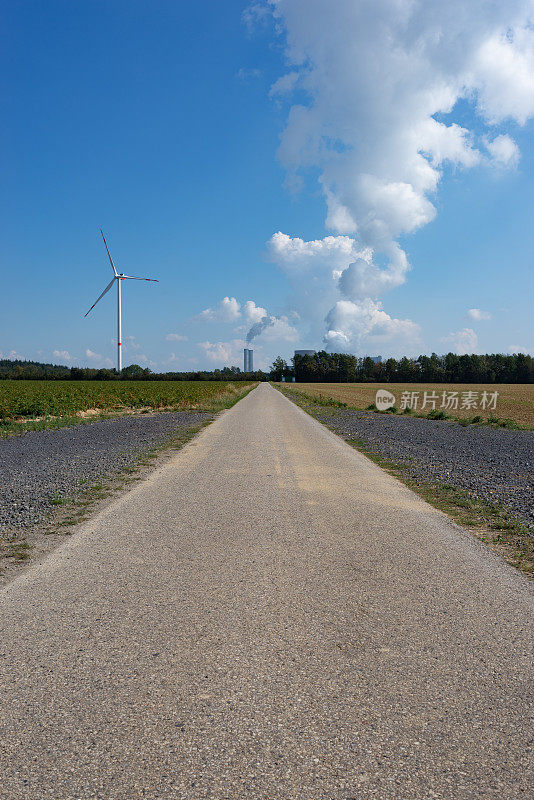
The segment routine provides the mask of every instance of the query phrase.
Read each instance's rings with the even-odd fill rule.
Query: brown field
[[[534,384],[441,384],[402,383],[298,383],[296,384],[280,384],[284,387],[302,392],[313,397],[336,400],[345,403],[348,407],[363,410],[375,401],[375,394],[378,389],[385,389],[395,396],[397,409],[401,409],[401,397],[403,392],[419,392],[418,404],[415,413],[421,413],[425,415],[433,408],[428,402],[425,408],[421,408],[425,392],[437,394],[436,410],[442,410],[443,392],[458,392],[458,409],[443,409],[454,418],[472,418],[479,415],[485,421],[489,417],[496,417],[502,420],[512,420],[519,425],[534,428]],[[471,391],[477,393],[477,408],[461,408],[463,393]],[[495,409],[483,409],[481,405],[482,395],[484,391],[490,394],[498,392]]]

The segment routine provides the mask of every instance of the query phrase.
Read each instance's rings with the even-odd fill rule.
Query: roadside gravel
[[[373,445],[380,454],[407,465],[411,477],[422,480],[443,481],[466,490],[473,496],[487,502],[501,503],[530,527],[534,529],[534,432],[471,425],[464,427],[456,423],[348,410],[329,412],[316,406],[315,416],[346,439],[361,439]]]
[[[164,412],[105,420],[58,429],[38,431],[0,440],[0,531],[26,528],[44,519],[60,498],[71,497],[82,490],[135,464],[141,454],[167,441],[170,437],[210,419],[213,414],[200,412]]]

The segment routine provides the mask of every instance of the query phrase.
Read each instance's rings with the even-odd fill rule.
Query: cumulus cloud
[[[275,263],[289,281],[293,291],[292,303],[299,315],[310,322],[320,319],[320,325],[328,310],[338,298],[339,293],[337,283],[343,271],[353,262],[359,259],[369,260],[372,255],[372,250],[359,247],[354,238],[347,236],[328,236],[321,239],[306,241],[298,237],[293,237],[278,231],[267,241],[266,256],[268,260]]]
[[[230,297],[226,296],[213,308],[207,308],[200,313],[197,318],[199,321],[222,322],[231,322],[240,319],[240,305],[235,297]]]
[[[449,118],[458,99],[471,99],[475,110],[487,123],[496,124],[510,118],[522,125],[534,112],[534,29],[530,26],[529,5],[522,0],[509,0],[507,4],[489,4],[484,0],[414,3],[409,0],[376,0],[371,4],[340,0],[334,6],[327,0],[270,0],[273,13],[286,36],[286,56],[292,68],[286,89],[297,82],[308,94],[308,103],[291,106],[279,151],[280,159],[290,173],[317,167],[328,208],[328,226],[340,233],[358,233],[362,242],[385,253],[397,236],[414,231],[434,218],[436,212],[430,198],[441,178],[440,168],[445,162],[469,168],[480,161],[474,134]],[[505,148],[500,139],[496,147]]]
[[[73,361],[74,359],[67,350],[62,350],[54,349],[53,352],[53,357],[67,362]]]
[[[291,98],[294,88],[299,90],[298,100],[290,103],[278,153],[293,188],[317,176],[326,204],[326,224],[336,235],[308,242],[279,232],[268,242],[268,255],[291,280],[296,309],[308,319],[311,331],[318,318],[326,320],[325,341],[336,347],[365,341],[358,326],[378,312],[387,314],[380,306],[372,310],[382,293],[403,284],[410,266],[399,239],[422,228],[436,217],[435,195],[446,166],[466,169],[491,160],[500,166],[515,166],[520,152],[509,134],[494,129],[511,121],[522,126],[534,113],[534,31],[531,0],[510,0],[506,3],[489,3],[484,0],[429,0],[423,4],[407,0],[376,0],[372,3],[336,0],[269,0],[262,8],[270,7],[284,42],[288,70],[271,87],[271,96]],[[469,103],[478,120],[469,129],[454,119],[455,106],[461,99]],[[360,310],[342,315],[338,302],[353,303]],[[248,19],[264,17],[257,2],[250,5]],[[334,317],[348,327],[329,327]],[[401,320],[406,331],[415,323]]]
[[[531,352],[527,347],[519,345],[510,345],[507,352],[510,354],[522,354],[527,355]]]
[[[246,324],[250,325],[258,322],[267,315],[266,309],[260,306],[257,306],[253,300],[247,300],[242,308],[242,313]]]
[[[492,315],[488,312],[477,308],[472,308],[468,310],[468,314],[473,320],[477,321],[490,320]]]
[[[275,316],[268,313],[266,309],[258,305],[252,300],[248,300],[242,305],[233,297],[226,297],[216,306],[205,310],[197,317],[198,321],[243,323],[245,327],[238,327],[235,332],[240,332],[248,329],[246,336],[246,343],[250,344],[257,336],[264,334],[266,339],[271,341],[278,340],[293,342],[298,340],[298,332],[286,315]]]
[[[486,139],[486,147],[493,160],[497,165],[505,167],[515,167],[519,163],[520,153],[518,146],[508,134],[501,134],[490,141]]]
[[[534,113],[534,30],[532,26],[532,2],[513,0],[491,7],[482,0],[472,1],[469,7],[474,15],[480,13],[481,17],[472,16],[473,31],[467,37],[474,44],[465,82],[467,86],[476,96],[476,104],[479,111],[490,123],[496,124],[507,118],[512,119],[523,125]]]
[[[115,366],[112,361],[109,357],[103,358],[102,355],[98,354],[87,348],[85,352],[86,357],[91,361],[95,362],[95,365],[98,364],[105,367],[112,368]]]
[[[174,333],[170,333],[165,336],[167,341],[177,341],[184,342],[188,341],[188,337],[186,336]]]
[[[267,258],[276,263],[293,287],[292,301],[303,322],[307,323],[311,341],[322,338],[325,347],[330,351],[353,352],[368,352],[370,348],[379,347],[389,354],[412,352],[421,344],[419,327],[412,321],[392,318],[383,309],[378,295],[399,285],[404,279],[404,271],[379,269],[373,261],[372,248],[362,248],[352,236],[329,236],[319,240],[307,241],[278,232],[272,236],[267,245]]]
[[[478,344],[478,337],[474,330],[470,328],[465,328],[456,332],[452,332],[447,336],[442,338],[441,341],[445,343],[451,343],[456,353],[461,354],[474,353]]]
[[[198,343],[198,346],[204,351],[205,355],[209,361],[219,366],[238,365],[242,363],[243,359],[243,355],[244,341],[240,339],[235,339],[228,342],[221,341],[215,342],[206,341]]]
[[[367,349],[387,347],[388,354],[413,354],[420,344],[420,330],[418,325],[411,321],[393,318],[382,309],[381,303],[367,299],[359,303],[346,300],[338,301],[326,316],[327,330],[323,340],[329,349],[343,352],[361,349],[361,342],[365,341]],[[382,355],[377,351],[374,355]]]

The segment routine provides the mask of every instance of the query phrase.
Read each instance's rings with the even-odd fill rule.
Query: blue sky
[[[524,13],[511,2],[509,21],[498,16],[473,33],[462,49],[482,54],[467,65],[451,46],[445,54],[428,49],[429,64],[440,72],[428,90],[435,94],[445,78],[463,97],[433,116],[411,69],[402,78],[403,104],[391,126],[403,139],[384,136],[383,125],[392,104],[381,73],[373,74],[372,56],[360,46],[355,61],[351,56],[362,32],[380,53],[380,12],[391,17],[387,0],[380,0],[373,16],[352,17],[344,0],[333,14],[324,0],[282,0],[274,7],[258,2],[48,2],[2,2],[3,194],[1,250],[3,286],[0,350],[4,356],[98,366],[115,363],[115,301],[110,292],[85,320],[83,316],[112,276],[98,229],[103,228],[116,263],[125,273],[158,277],[160,284],[127,283],[124,292],[125,363],[138,362],[159,370],[205,368],[238,364],[248,329],[262,320],[262,331],[253,342],[257,364],[266,368],[279,353],[289,358],[296,346],[385,355],[422,352],[534,350],[532,295],[534,267],[532,110],[527,87],[505,108],[509,92],[494,77],[485,55],[501,29],[515,25],[510,81],[518,58],[533,59]],[[405,27],[392,31],[409,62],[414,51]],[[430,42],[426,20],[414,19],[410,36]],[[423,150],[437,175],[422,175],[413,157]],[[328,46],[348,57],[331,67]],[[458,76],[470,74],[471,86],[458,91]],[[358,265],[340,283],[340,274],[354,261]],[[428,115],[443,125],[427,130]],[[446,29],[451,43],[464,33]]]

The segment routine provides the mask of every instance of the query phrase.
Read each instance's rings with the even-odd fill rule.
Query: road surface
[[[529,724],[527,699],[531,640],[529,628],[532,595],[528,582],[481,545],[266,384],[262,384],[146,480],[108,506],[44,561],[13,581],[0,594],[0,656],[1,696],[0,798],[11,800],[114,800],[224,798],[274,800],[434,800],[517,800],[528,797]]]

